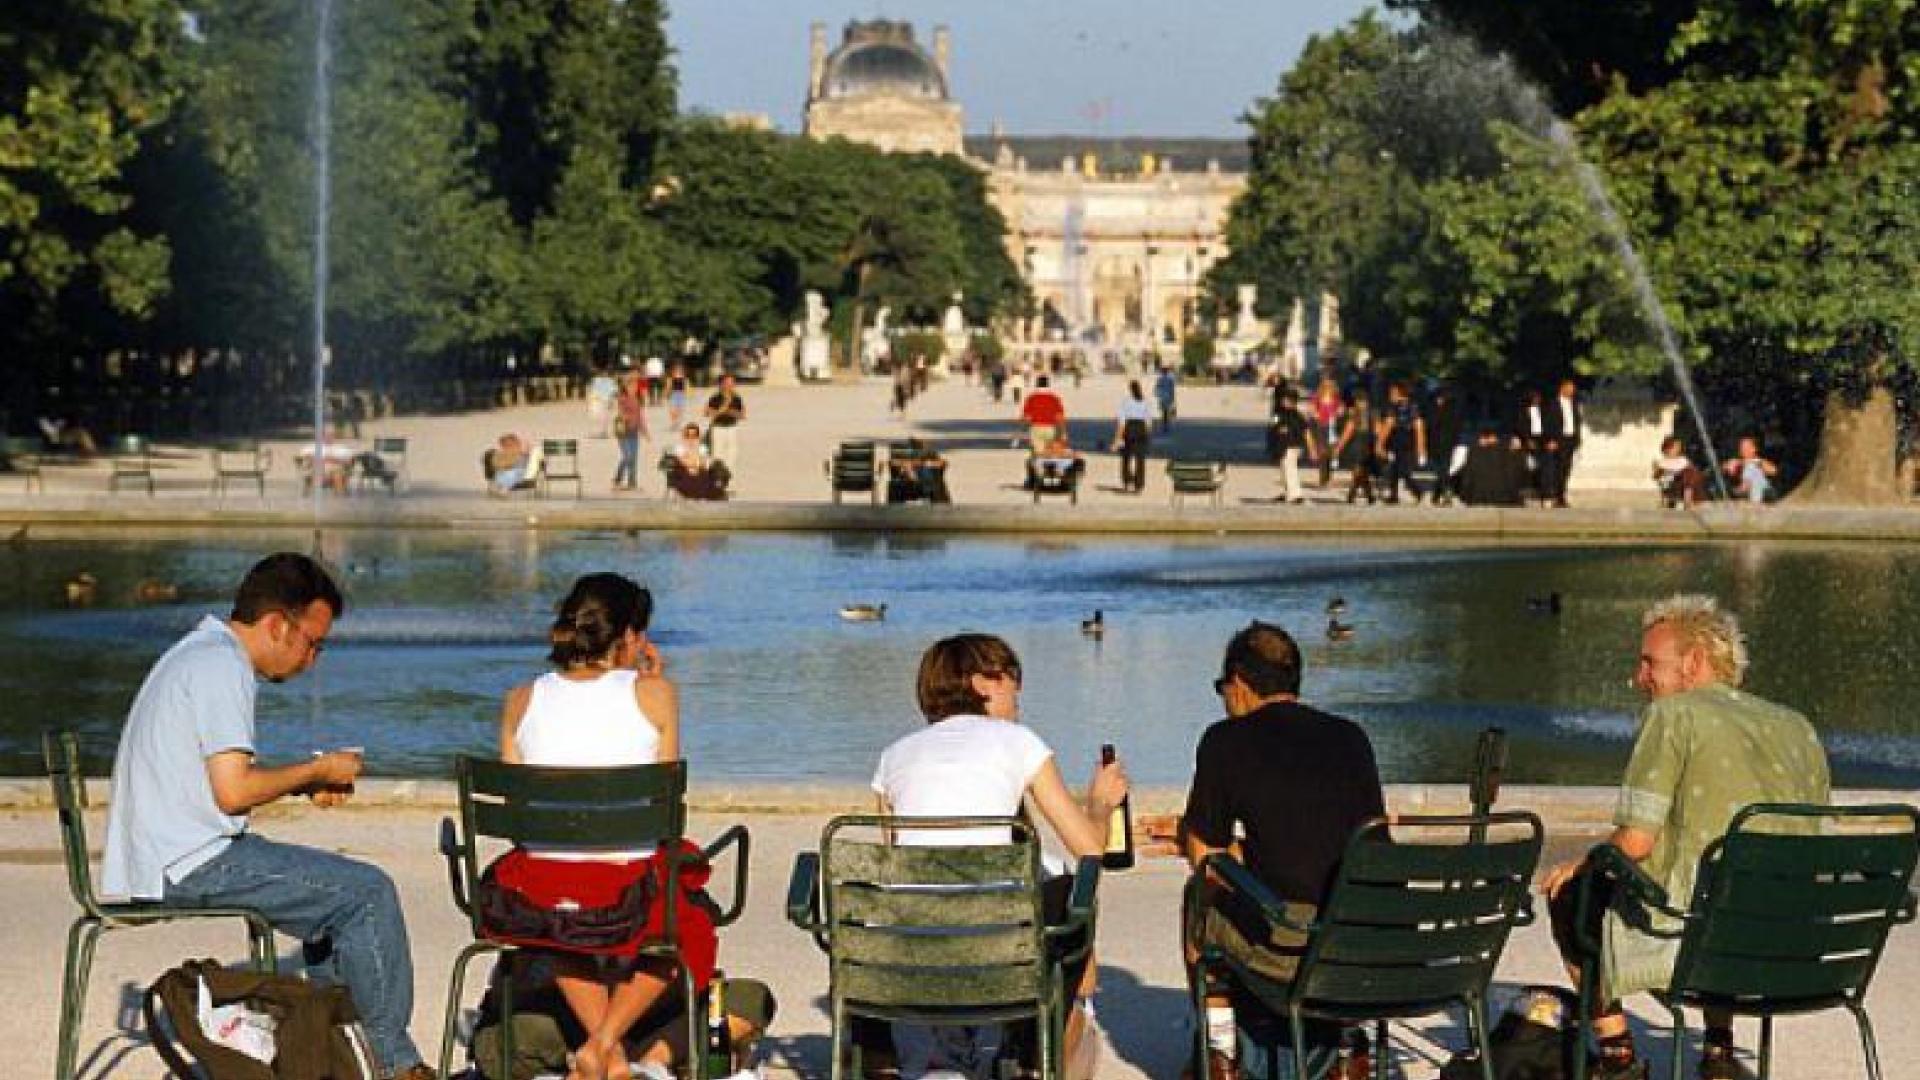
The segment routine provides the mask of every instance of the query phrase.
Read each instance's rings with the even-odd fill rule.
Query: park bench
[[[256,442],[230,442],[215,447],[209,452],[212,471],[211,492],[216,497],[224,496],[228,484],[234,482],[253,482],[259,496],[264,497],[264,484],[272,459],[271,450],[263,448]]]

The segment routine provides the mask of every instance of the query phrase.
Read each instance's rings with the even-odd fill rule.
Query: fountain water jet
[[[1723,500],[1730,498],[1721,464],[1687,365],[1664,307],[1596,168],[1582,156],[1570,126],[1556,118],[1547,125],[1548,138],[1564,153],[1590,206],[1600,217],[1620,259],[1627,270],[1638,303],[1655,332],[1660,349],[1668,361],[1701,440],[1718,492]]]
[[[314,59],[314,107],[311,138],[315,173],[315,207],[313,263],[314,285],[312,358],[313,372],[313,424],[312,485],[316,546],[326,484],[325,436],[326,432],[326,346],[329,255],[331,143],[331,35],[333,0],[316,0]]]

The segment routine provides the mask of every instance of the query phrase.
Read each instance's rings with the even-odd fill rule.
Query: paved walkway
[[[1099,1008],[1108,1043],[1099,1076],[1104,1080],[1173,1079],[1179,1073],[1189,1031],[1175,930],[1183,864],[1157,857],[1102,881],[1100,941],[1102,968]],[[735,820],[747,821],[754,835],[750,896],[743,921],[725,933],[721,965],[732,973],[766,979],[775,989],[781,1009],[766,1050],[769,1076],[826,1076],[825,962],[809,940],[784,922],[784,892],[795,852],[815,845],[824,816],[812,814],[695,815],[695,835],[710,835]],[[8,987],[8,1007],[0,1013],[0,1045],[9,1046],[10,1076],[43,1077],[51,1072],[63,934],[74,911],[66,899],[57,835],[47,809],[0,809],[0,889],[12,900],[0,909],[0,984]],[[332,848],[376,862],[395,875],[408,913],[416,966],[414,1032],[423,1047],[436,1046],[450,960],[465,937],[465,926],[449,901],[445,869],[434,849],[441,809],[387,805],[328,812],[274,809],[261,814],[260,830],[278,838]],[[153,1080],[165,1072],[144,1039],[137,1005],[139,990],[167,966],[203,954],[236,961],[243,952],[237,928],[188,925],[108,934],[99,953],[81,1046],[86,1080]],[[1868,1004],[1880,1026],[1882,1058],[1889,1080],[1920,1077],[1920,1026],[1910,1021],[1920,996],[1920,928],[1897,929]],[[1844,1012],[1782,1021],[1775,1075],[1796,1080],[1839,1080],[1863,1075],[1857,1042]],[[1464,1034],[1445,1017],[1396,1026],[1399,1076],[1427,1080]],[[1516,935],[1498,972],[1502,987],[1559,980],[1548,934],[1538,923]],[[1579,850],[1596,838],[1591,826],[1559,825],[1548,857]],[[1744,1047],[1756,1045],[1756,1029],[1744,1024],[1738,1033]],[[1642,1018],[1659,1013],[1648,999],[1633,1003]],[[1642,1046],[1660,1052],[1665,1038],[1643,1037]],[[283,938],[282,960],[295,961],[298,952]],[[1504,802],[1525,803],[1518,790]]]
[[[1638,539],[1757,535],[1920,539],[1920,515],[1903,508],[1875,512],[1715,506],[1698,513],[1661,511],[1649,491],[1576,492],[1572,511],[1346,506],[1340,479],[1330,491],[1312,490],[1308,507],[1279,506],[1278,471],[1260,461],[1267,392],[1244,385],[1181,387],[1179,419],[1171,433],[1154,440],[1145,493],[1131,496],[1118,490],[1118,458],[1104,450],[1126,381],[1108,374],[1058,388],[1068,408],[1074,444],[1088,453],[1089,470],[1078,507],[1052,497],[1038,507],[1020,487],[1025,457],[1011,401],[996,406],[983,389],[956,379],[935,386],[902,417],[889,413],[890,385],[883,381],[817,386],[744,387],[750,415],[742,430],[734,501],[723,505],[667,502],[654,468],[672,428],[664,406],[648,410],[654,441],[642,446],[641,491],[615,494],[610,483],[617,456],[615,442],[591,433],[584,402],[574,401],[453,415],[391,417],[363,424],[356,446],[388,434],[409,438],[409,490],[398,498],[366,493],[329,498],[324,512],[330,522],[392,525],[541,524],[548,527],[989,529],[1065,531],[1344,531],[1419,534]],[[25,494],[23,481],[0,474],[0,521],[304,524],[313,518],[292,462],[301,442],[269,442],[275,456],[264,499],[243,485],[218,500],[211,495],[209,454],[203,446],[162,445],[154,497],[134,487],[110,494],[107,462],[47,465],[47,492]],[[870,507],[861,495],[833,508],[822,466],[841,439],[925,437],[948,458],[954,507]],[[477,462],[482,451],[509,430],[529,439],[579,437],[585,498],[563,485],[552,498],[485,499]],[[1193,500],[1173,510],[1163,464],[1168,457],[1227,461],[1231,467],[1222,509]]]

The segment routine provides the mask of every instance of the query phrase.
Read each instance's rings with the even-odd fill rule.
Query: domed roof
[[[872,42],[842,47],[830,61],[823,88],[825,97],[834,98],[873,95],[907,97],[943,101],[948,97],[945,81],[933,60],[915,45],[887,42]]]

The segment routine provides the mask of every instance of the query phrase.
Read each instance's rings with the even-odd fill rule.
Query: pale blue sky
[[[826,22],[834,46],[849,19],[881,16],[913,22],[920,42],[930,44],[933,25],[946,24],[953,32],[953,90],[964,109],[967,132],[986,132],[996,120],[1016,134],[1243,135],[1238,119],[1256,97],[1269,94],[1310,35],[1334,29],[1374,4],[1351,0],[667,0],[684,110],[764,112],[782,130],[797,131],[804,102],[810,22]]]

